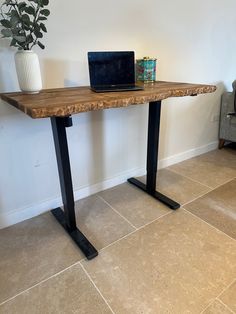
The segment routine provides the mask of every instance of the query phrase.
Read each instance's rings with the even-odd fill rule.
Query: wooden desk
[[[64,211],[60,208],[52,209],[52,213],[80,248],[88,259],[92,259],[99,253],[76,226],[75,211],[69,154],[66,132],[66,128],[72,126],[72,119],[71,115],[78,113],[104,109],[124,107],[149,102],[148,134],[147,157],[147,178],[146,185],[134,178],[127,179],[128,181],[171,208],[175,210],[181,206],[179,204],[162,194],[156,191],[156,179],[158,155],[159,133],[161,109],[161,101],[170,97],[195,96],[199,94],[210,93],[215,91],[217,87],[210,85],[164,82],[157,82],[144,84],[144,90],[138,91],[99,93],[92,92],[89,87],[83,87],[52,89],[44,90],[38,94],[8,93],[0,94],[0,96],[3,100],[22,111],[33,118],[50,118],[51,120],[54,141],[57,159],[60,182],[62,198],[64,206]]]

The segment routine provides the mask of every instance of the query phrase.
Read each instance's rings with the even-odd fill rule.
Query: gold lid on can
[[[153,58],[146,56],[142,59],[145,60],[156,61],[158,59],[154,58]]]

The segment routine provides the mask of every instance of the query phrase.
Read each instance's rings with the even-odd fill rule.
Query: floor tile
[[[236,177],[236,150],[226,148],[221,150],[215,150],[210,152],[179,163],[168,168],[188,177],[208,186],[214,188]]]
[[[180,209],[150,224],[102,251],[99,257],[89,262],[82,261],[83,265],[116,314],[146,313],[150,314],[175,313],[200,313],[232,280],[236,274],[236,242],[185,211]]]
[[[64,272],[44,282],[0,306],[0,313],[5,314],[7,313],[12,314],[65,314],[75,313],[82,314],[107,314],[112,313],[82,269],[80,265],[77,265]]]
[[[67,235],[64,230],[56,221],[50,212],[42,215],[17,224],[8,228],[0,230],[0,303],[46,278],[60,271],[81,259],[82,255],[75,244]]]
[[[223,304],[217,300],[216,300],[201,314],[232,314],[232,312]]]
[[[236,239],[236,180],[233,180],[225,184],[192,202],[184,206],[187,210],[224,232],[230,236]]]
[[[169,212],[170,209],[150,196],[145,193],[129,183],[125,183],[113,188],[104,191],[98,194],[104,199],[114,208],[133,224],[134,226],[138,228]]]
[[[211,190],[211,189],[203,185],[174,172],[166,169],[162,169],[158,171],[156,189],[160,192],[171,198],[180,204],[184,204],[194,199]],[[146,182],[146,176],[140,178],[141,182]]]
[[[91,243],[98,249],[100,249],[106,246],[131,232],[135,229],[125,220],[103,201],[99,197],[95,196],[91,196],[76,202],[76,213],[77,225],[81,231],[85,234]]]
[[[220,300],[227,305],[230,309],[236,313],[236,279],[233,284],[219,297]]]
[[[56,273],[85,257],[79,249],[61,227],[50,213],[47,213],[7,228],[0,231],[0,303],[9,298]],[[98,250],[135,230],[131,225],[99,198],[95,196],[92,196],[76,202],[76,211],[77,225]]]

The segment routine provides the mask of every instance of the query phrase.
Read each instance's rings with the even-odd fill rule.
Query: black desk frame
[[[58,167],[62,198],[64,207],[64,211],[60,208],[56,208],[51,211],[54,216],[70,236],[76,243],[84,254],[89,260],[97,256],[98,252],[94,247],[77,227],[76,224],[75,209],[75,205],[73,193],[73,188],[69,155],[68,145],[67,141],[66,128],[72,126],[72,117],[52,117],[51,122],[55,147]],[[128,181],[169,207],[174,210],[180,207],[180,205],[164,195],[156,191],[156,181],[157,169],[160,125],[161,107],[161,101],[149,102],[148,136],[147,153],[147,175],[146,184],[145,184],[134,178],[127,179]]]

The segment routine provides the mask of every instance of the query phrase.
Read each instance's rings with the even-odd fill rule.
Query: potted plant
[[[49,0],[29,0],[25,1],[13,0],[5,0],[1,6],[0,18],[0,22],[2,26],[1,33],[3,38],[7,38],[11,39],[10,46],[17,47],[18,51],[15,55],[15,62],[18,79],[21,90],[27,93],[38,93],[42,88],[42,83],[39,62],[37,54],[32,51],[32,48],[36,45],[43,49],[46,47],[40,41],[43,36],[43,33],[48,32],[44,23],[51,12],[45,8],[49,3]]]

